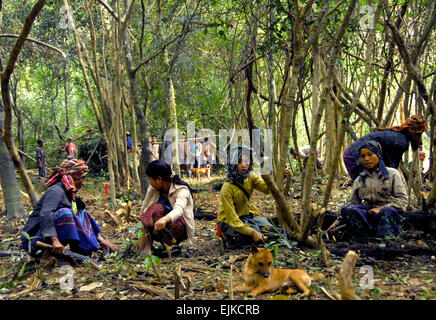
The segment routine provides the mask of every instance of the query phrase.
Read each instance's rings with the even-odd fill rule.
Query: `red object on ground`
[[[106,182],[105,187],[106,197],[108,197],[108,185]]]

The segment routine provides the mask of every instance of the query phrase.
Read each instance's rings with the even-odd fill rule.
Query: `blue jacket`
[[[63,182],[58,182],[46,189],[44,194],[38,202],[34,210],[25,224],[22,231],[28,233],[31,237],[37,233],[40,228],[41,230],[41,234],[43,238],[57,237],[57,234],[54,222],[54,218],[53,216],[55,212],[62,208],[72,208],[71,199],[68,195],[62,183]]]

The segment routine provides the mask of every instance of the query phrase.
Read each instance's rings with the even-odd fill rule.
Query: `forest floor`
[[[100,224],[103,236],[118,246],[119,253],[94,252],[93,257],[103,265],[100,271],[87,264],[79,264],[73,268],[73,290],[61,290],[60,281],[66,277],[66,270],[60,267],[44,268],[33,266],[34,260],[20,249],[19,235],[25,219],[10,222],[5,216],[3,199],[0,195],[0,236],[0,252],[12,251],[24,253],[20,256],[0,258],[0,300],[122,300],[153,299],[170,300],[175,298],[174,271],[179,269],[183,284],[189,288],[180,287],[179,300],[231,300],[229,292],[230,279],[234,287],[241,283],[241,272],[249,251],[248,249],[232,250],[221,250],[216,234],[216,220],[196,219],[196,235],[192,250],[186,250],[186,244],[182,244],[182,256],[154,258],[157,268],[156,272],[152,267],[149,257],[141,257],[134,254],[132,249],[137,239],[140,224],[136,221],[126,221],[123,217],[118,227],[104,211],[111,209],[105,194],[104,180],[89,177],[80,193],[89,211]],[[362,299],[381,300],[436,300],[436,258],[430,255],[412,256],[404,255],[389,261],[361,256],[357,261],[353,276],[353,284],[356,292]],[[328,300],[327,295],[321,290],[320,285],[330,294],[339,293],[338,272],[344,257],[331,254],[329,267],[323,264],[320,251],[301,246],[291,239],[276,244],[275,266],[281,268],[302,268],[311,273],[322,272],[326,277],[323,282],[312,284],[312,294],[310,298],[301,298],[299,293],[288,296],[282,295],[278,292],[262,294],[255,299],[297,300],[301,299]],[[199,184],[194,180],[185,179],[200,191],[194,195],[195,207],[207,212],[215,212],[219,205],[219,188],[225,179],[221,177],[203,178]],[[338,180],[332,195],[330,210],[338,212],[348,199],[351,187],[345,185],[344,181]],[[264,215],[271,218],[275,216],[274,199],[256,191],[251,199]],[[138,214],[141,204],[139,186],[134,190],[116,196],[120,206],[131,199],[133,213]],[[289,204],[297,214],[301,207],[299,197],[301,184],[298,180],[293,183],[288,200]],[[320,177],[313,186],[315,201],[321,199],[326,182]],[[254,299],[245,293],[234,293],[234,299]],[[425,245],[435,246],[434,235],[428,235]],[[27,211],[31,211],[30,203],[24,198]],[[42,194],[44,187],[39,181],[38,191]],[[367,280],[373,274],[373,287]],[[35,172],[31,172],[32,179],[36,179]],[[231,268],[231,258],[235,262]],[[190,257],[184,256],[187,251]]]

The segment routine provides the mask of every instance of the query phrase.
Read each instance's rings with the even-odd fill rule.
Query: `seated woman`
[[[352,238],[356,240],[362,239],[363,240],[369,237],[378,237],[395,236],[399,234],[402,228],[402,218],[400,214],[405,211],[408,204],[408,196],[405,185],[397,169],[386,167],[382,159],[382,148],[378,142],[373,140],[365,143],[360,147],[360,162],[364,169],[354,182],[351,197],[351,204],[341,209],[341,218],[343,219]]]
[[[266,218],[260,216],[258,209],[249,201],[254,189],[269,194],[269,189],[263,179],[252,171],[253,167],[253,161],[251,149],[245,146],[240,145],[230,150],[227,162],[227,173],[228,181],[223,184],[220,195],[221,199],[217,217],[218,222],[218,226],[225,244],[227,248],[248,246],[253,243],[260,242],[265,242],[265,231],[274,229]]]
[[[191,245],[192,243],[195,231],[193,207],[192,189],[187,183],[183,181],[176,175],[172,174],[171,166],[166,162],[162,160],[154,160],[146,167],[146,175],[150,182],[150,186],[148,189],[141,208],[140,220],[143,224],[143,235],[138,244],[138,254],[151,254],[152,244],[155,239],[165,245],[172,246],[178,244],[187,239]]]
[[[71,251],[86,255],[90,255],[92,251],[98,250],[101,246],[106,247],[113,251],[117,250],[116,246],[103,238],[100,232],[100,228],[95,220],[85,209],[85,205],[76,194],[79,189],[84,185],[84,178],[88,171],[88,167],[83,160],[70,159],[70,160],[65,159],[61,164],[59,169],[54,170],[45,182],[47,189],[37,204],[34,210],[23,227],[21,238],[23,249],[27,251],[30,255],[37,257],[35,253],[39,250],[36,246],[37,241],[45,242],[52,245],[51,253],[62,254],[67,244],[70,246]],[[44,250],[43,259],[48,258],[50,254],[49,250]]]

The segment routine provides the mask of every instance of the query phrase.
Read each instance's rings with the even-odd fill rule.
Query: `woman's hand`
[[[171,222],[171,218],[169,216],[165,216],[161,218],[154,224],[154,233],[157,234],[158,232],[159,231],[165,228],[166,224]]]
[[[256,230],[253,230],[252,233],[252,237],[254,242],[264,242],[264,237],[262,233]]]
[[[118,250],[118,248],[113,244],[107,240],[104,239],[99,235],[98,239],[101,245],[107,247],[110,251],[114,252]]]
[[[379,207],[373,208],[369,210],[369,214],[373,215],[377,215],[384,207],[385,206],[381,206]]]
[[[52,237],[52,247],[51,251],[56,254],[63,254],[65,249],[65,248],[62,244],[57,237]]]

